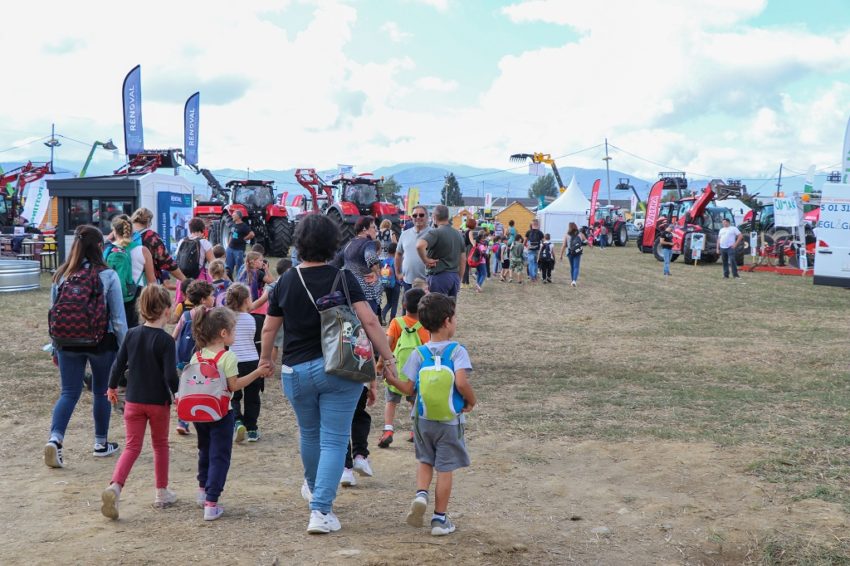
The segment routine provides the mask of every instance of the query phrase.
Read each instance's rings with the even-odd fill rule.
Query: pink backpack
[[[177,414],[179,419],[189,422],[216,422],[222,419],[230,410],[231,393],[228,388],[226,376],[223,375],[217,364],[225,350],[221,350],[213,359],[203,358],[198,351],[183,369],[180,377],[177,398]]]

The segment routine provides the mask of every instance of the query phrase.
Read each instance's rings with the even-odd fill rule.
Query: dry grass
[[[850,508],[850,389],[847,378],[847,291],[812,286],[810,279],[744,273],[741,281],[723,281],[719,266],[673,265],[673,277],[663,280],[660,263],[631,247],[586,253],[578,290],[565,285],[566,264],[556,266],[554,286],[510,285],[488,280],[482,294],[462,293],[458,339],[469,347],[475,368],[473,380],[481,401],[468,424],[470,444],[485,442],[494,450],[505,450],[489,462],[512,461],[530,476],[558,466],[564,455],[536,447],[593,441],[608,446],[647,441],[697,446],[709,443],[750,456],[739,462],[741,473],[772,487],[783,504],[815,499]],[[46,342],[47,290],[0,297],[0,327],[7,330],[8,347],[0,352],[0,386],[4,390],[0,430],[7,433],[27,424],[36,450],[49,422],[49,411],[56,395],[56,371],[41,348]],[[580,562],[616,563],[615,545],[574,548],[553,535],[529,535],[528,549],[491,533],[476,533],[477,547],[468,539],[452,539],[453,557],[471,563],[547,563]],[[848,539],[811,541],[800,524],[798,530],[756,533],[739,561],[769,564],[847,564]],[[272,399],[265,414],[269,428],[291,439],[281,445],[294,458],[292,418],[284,401]],[[677,547],[684,562],[712,563],[690,542]],[[15,434],[16,441],[0,444],[2,462],[19,452],[25,437]],[[489,478],[476,476],[468,482],[482,487],[501,478],[498,467],[491,467]],[[77,415],[71,425],[88,434],[91,424]],[[393,551],[371,563],[391,563],[399,548],[388,547]],[[8,479],[0,485],[6,495],[15,489]],[[644,541],[634,539],[632,550],[642,549]],[[37,453],[26,465],[40,466]],[[365,507],[386,521],[378,508]],[[261,556],[254,553],[254,562],[270,562]],[[387,486],[405,497],[403,487]],[[704,544],[719,544],[718,534]]]

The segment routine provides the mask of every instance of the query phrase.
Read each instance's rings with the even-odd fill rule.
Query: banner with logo
[[[647,198],[646,215],[644,224],[644,228],[642,244],[643,248],[650,248],[654,246],[655,234],[655,229],[658,218],[664,184],[664,180],[659,180],[653,185]]]
[[[187,165],[197,165],[198,161],[198,139],[199,117],[199,91],[190,96],[187,100],[184,107],[184,150],[185,160]]]
[[[630,211],[633,215],[637,210],[638,203],[638,199],[635,194],[631,194],[633,195],[630,195]]]
[[[164,191],[157,194],[157,226],[159,235],[164,241],[166,246],[172,254],[176,253],[176,249],[178,242],[189,234],[188,223],[192,216],[192,195]]]
[[[125,146],[127,155],[136,155],[144,150],[142,114],[141,103],[142,103],[140,73],[140,65],[136,65],[126,76],[123,85],[123,105]]]
[[[492,207],[492,194],[490,193],[486,193],[485,195],[484,206],[484,213],[489,215],[491,211]]]
[[[850,180],[850,119],[848,119],[843,146],[843,150],[841,163],[842,177],[842,183],[847,184]]]
[[[411,215],[414,207],[416,207],[419,203],[420,189],[417,187],[412,187],[408,189],[405,211],[407,215]]]
[[[601,183],[601,179],[598,179],[593,182],[591,197],[589,217],[588,224],[592,226],[594,222],[596,209],[598,202],[598,196]]]
[[[792,198],[774,198],[774,212],[775,218],[774,222],[776,227],[796,227],[800,226],[801,216],[801,212],[797,205],[796,199]]]
[[[46,185],[46,179],[43,178],[26,186],[25,203],[21,216],[27,220],[31,226],[40,226],[50,206],[50,200]]]

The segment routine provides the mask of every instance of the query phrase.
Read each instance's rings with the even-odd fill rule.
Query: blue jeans
[[[578,281],[579,273],[580,269],[581,255],[568,255],[570,266],[571,281],[576,282]]]
[[[87,353],[62,350],[57,351],[61,388],[61,392],[53,410],[50,438],[62,442],[69,422],[83,389],[84,384],[83,380],[87,364],[90,365],[92,374],[93,413],[96,442],[105,443],[107,439],[111,412],[111,406],[106,396],[110,370],[116,355],[115,350],[98,353]]]
[[[599,247],[600,249],[604,249],[608,244],[608,238],[607,234],[603,235],[600,235],[599,240]]]
[[[537,255],[537,251],[527,251],[528,272],[529,276],[533,281],[537,279],[538,272]]]
[[[476,273],[478,287],[482,287],[487,277],[487,271],[486,266],[483,262],[482,264],[478,265],[476,269],[477,269],[477,275]]]
[[[313,496],[310,508],[325,513],[331,512],[343,470],[350,437],[353,416],[364,385],[325,373],[323,357],[293,366],[291,373],[282,372],[283,390],[295,413],[300,432],[300,450],[305,478]]]
[[[672,248],[666,247],[662,249],[662,254],[664,261],[664,268],[663,275],[670,275],[670,266],[672,254]]]
[[[245,250],[238,250],[228,247],[226,250],[226,268],[228,275],[233,279],[241,266],[244,264]]]
[[[724,279],[729,277],[730,265],[733,277],[738,277],[736,254],[736,249],[733,247],[719,249],[721,253]]]
[[[390,313],[390,320],[396,318],[398,303],[402,287],[400,282],[397,281],[393,287],[385,287],[384,289],[387,302],[385,306],[383,307],[380,319],[385,320],[386,315]]]

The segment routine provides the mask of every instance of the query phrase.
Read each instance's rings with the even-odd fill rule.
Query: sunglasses
[[[417,214],[412,214],[411,216],[414,218],[423,218],[427,215],[423,213],[419,213]]]

